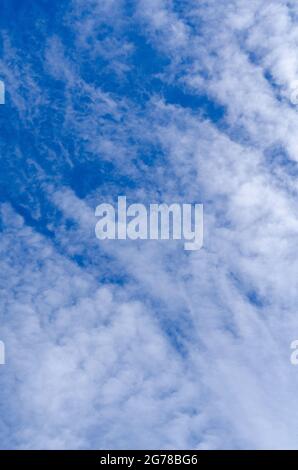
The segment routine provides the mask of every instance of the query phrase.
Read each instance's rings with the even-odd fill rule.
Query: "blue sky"
[[[6,345],[6,366],[0,366],[0,448],[5,449],[228,449],[297,448],[297,370],[290,362],[290,344],[298,335],[297,300],[297,211],[298,131],[297,108],[289,99],[298,75],[298,13],[296,1],[188,0],[100,0],[37,1],[3,0],[0,9],[0,78],[6,85],[6,104],[0,106],[0,208],[1,234],[0,245],[1,279],[0,338]],[[177,242],[145,241],[98,241],[95,236],[95,207],[102,202],[115,202],[120,194],[133,203],[192,202],[204,203],[204,249],[186,253]]]

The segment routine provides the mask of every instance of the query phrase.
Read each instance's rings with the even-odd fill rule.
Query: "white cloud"
[[[298,334],[297,305],[297,186],[294,175],[297,158],[297,111],[287,99],[287,88],[296,75],[297,9],[293,2],[232,1],[227,8],[226,2],[186,2],[186,9],[176,12],[174,2],[141,0],[134,19],[142,26],[147,39],[170,59],[168,81],[196,95],[204,93],[225,107],[225,119],[218,125],[198,117],[194,110],[167,103],[160,97],[152,96],[141,113],[135,104],[105,93],[83,80],[78,66],[65,56],[63,44],[55,37],[48,41],[47,71],[66,85],[66,125],[71,124],[95,160],[102,156],[114,160],[131,175],[140,175],[134,164],[136,145],[130,143],[130,136],[138,137],[140,147],[151,140],[161,147],[167,159],[165,166],[160,162],[144,175],[139,188],[130,190],[135,202],[181,199],[205,204],[205,248],[197,253],[186,254],[175,245],[156,242],[97,242],[94,233],[94,209],[103,193],[95,191],[82,201],[70,189],[47,185],[45,191],[50,201],[62,214],[61,225],[55,227],[55,245],[24,224],[7,205],[2,207],[8,229],[1,241],[2,274],[6,289],[2,310],[8,365],[3,371],[3,394],[9,410],[0,427],[5,447],[46,448],[297,448],[296,405],[297,371],[290,363],[290,343]],[[87,8],[82,36],[77,32],[77,48],[87,49],[90,39],[97,45],[95,54],[101,54],[101,47],[96,38],[97,25],[115,8],[114,2],[75,2],[74,10],[67,19],[80,18],[81,8]],[[79,83],[79,93],[91,99],[86,112],[76,110],[72,94]],[[117,124],[102,133],[100,117],[111,112]],[[114,65],[125,62],[130,46],[126,45]],[[87,266],[79,267],[73,260],[75,255],[83,255]],[[120,32],[126,23],[120,13],[114,21]],[[8,436],[6,426],[15,427],[12,416],[19,422],[12,438]],[[113,282],[113,276],[124,276],[123,285]],[[70,230],[67,224],[70,219],[76,223]],[[13,389],[15,393],[13,401],[8,397]]]

